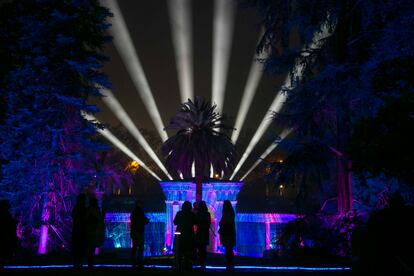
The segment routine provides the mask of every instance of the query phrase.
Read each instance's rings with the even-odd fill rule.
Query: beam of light
[[[140,96],[163,142],[168,139],[167,133],[165,132],[163,123],[159,112],[150,88],[143,69],[138,56],[136,52],[130,35],[121,11],[116,0],[101,0],[102,5],[108,7],[114,15],[110,22],[112,26],[109,30],[113,38],[113,42],[136,88],[136,89]]]
[[[192,35],[192,23],[191,4],[190,0],[168,0],[168,6],[170,18],[170,23],[175,53],[176,64],[180,89],[181,101],[183,103],[189,99],[193,99],[193,68]]]
[[[223,107],[227,74],[229,61],[230,57],[233,32],[233,28],[236,9],[235,2],[232,0],[215,0],[214,5],[213,34],[213,56],[212,79],[212,102],[217,105],[216,112],[221,113]]]
[[[136,161],[155,178],[161,182],[161,178],[156,174],[139,158],[126,146],[116,137],[107,129],[101,129],[97,128],[97,131],[108,140],[115,146],[133,160]],[[93,115],[83,112],[82,111],[82,115],[86,120],[99,123],[99,122]]]
[[[296,62],[291,74],[288,75],[281,90],[277,94],[269,109],[272,112],[276,113],[280,111],[287,97],[287,93],[283,90],[290,90],[294,88],[294,84],[291,77],[293,76],[293,80],[298,81],[302,79],[302,75],[305,69],[303,63],[300,62],[300,59],[309,56],[309,52],[306,52],[306,49],[316,49],[321,47],[323,43],[325,38],[329,36],[333,32],[328,28],[327,24],[323,24],[320,31],[315,33],[311,42],[301,55],[301,56]],[[270,117],[268,117],[269,111],[263,119],[254,135],[248,145],[246,149],[238,163],[233,173],[229,179],[232,180],[254,148],[265,132],[270,125],[272,121]]]
[[[101,89],[100,93],[101,92],[103,96],[102,99],[108,107],[109,107],[119,120],[132,135],[138,142],[142,147],[160,168],[167,176],[171,181],[172,178],[161,161],[146,140],[139,130],[135,125],[127,113],[115,97],[112,92],[106,89]]]
[[[234,128],[236,129],[232,133],[231,139],[234,145],[236,143],[238,138],[244,122],[248,111],[253,99],[262,75],[262,67],[258,59],[265,58],[265,56],[261,56],[259,57],[255,55],[252,62],[249,73],[245,88],[244,89],[243,95],[240,106],[238,111]]]
[[[284,130],[280,135],[280,140],[271,144],[259,158],[251,167],[243,176],[240,180],[241,181],[243,181],[247,175],[255,169],[257,165],[271,153],[280,143],[283,139],[291,133],[292,129],[286,129],[288,130]]]

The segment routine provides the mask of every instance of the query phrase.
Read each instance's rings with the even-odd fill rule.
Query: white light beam
[[[101,129],[97,128],[97,131],[119,149],[133,160],[138,162],[140,166],[141,166],[146,170],[155,178],[159,181],[161,181],[161,178],[156,174],[139,158],[126,146],[116,137],[107,129]],[[82,111],[82,115],[86,120],[94,122],[100,122],[92,115],[88,114]]]
[[[163,164],[153,150],[139,130],[135,125],[127,113],[115,97],[112,92],[106,89],[101,89],[100,93],[101,92],[104,97],[101,98],[105,103],[112,111],[119,120],[126,128],[138,142],[142,147],[155,162],[167,176],[171,181],[172,179],[171,175],[168,172]]]
[[[234,145],[236,143],[238,138],[249,109],[255,94],[262,75],[262,67],[259,61],[257,56],[255,55],[253,59],[248,77],[239,109],[237,115],[235,125],[235,129],[232,133],[231,139]]]
[[[213,48],[212,89],[212,102],[217,105],[216,110],[220,114],[223,107],[227,74],[230,55],[233,32],[233,28],[236,9],[235,2],[232,0],[215,0],[214,5],[213,34]]]
[[[290,129],[286,130],[284,130],[280,135],[280,140],[271,144],[259,158],[251,167],[243,176],[240,180],[241,181],[243,181],[247,175],[255,169],[259,163],[269,155],[280,143],[285,137],[289,135],[292,130]]]
[[[165,132],[163,123],[159,112],[150,88],[143,69],[136,51],[121,11],[116,0],[100,0],[103,5],[109,8],[114,15],[110,20],[112,26],[109,30],[113,37],[113,41],[128,72],[148,112],[163,142],[168,139],[167,133]]]
[[[268,117],[268,112],[263,119],[238,163],[233,173],[229,179],[232,180],[254,148],[272,122],[271,118]],[[320,31],[315,33],[313,37],[312,42],[309,46],[310,49],[316,49],[322,46],[323,41],[324,38],[328,37],[331,33],[326,24],[323,24]],[[287,93],[281,89],[277,94],[269,109],[271,113],[272,112],[279,112],[283,105],[287,97]],[[292,74],[295,80],[301,80],[304,68],[302,63],[298,60],[295,65],[292,71]],[[291,74],[288,74],[283,86],[281,86],[285,89],[293,89],[291,78]],[[300,57],[305,57],[309,55],[309,53],[305,52]]]
[[[170,18],[170,23],[173,40],[178,77],[180,88],[181,102],[184,103],[189,99],[193,99],[193,73],[192,28],[192,21],[191,4],[190,0],[168,0],[168,6]]]

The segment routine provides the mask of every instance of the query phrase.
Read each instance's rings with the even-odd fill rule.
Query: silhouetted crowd
[[[411,221],[414,216],[414,208],[405,206],[401,197],[394,197],[387,208],[373,212],[365,226],[355,230],[352,237],[352,248],[353,268],[354,272],[360,275],[414,275],[413,265],[414,261],[414,225]],[[189,201],[185,201],[173,220],[176,227],[173,249],[175,254],[176,266],[179,271],[191,271],[194,260],[198,262],[203,271],[206,267],[206,254],[210,239],[211,216],[204,201],[196,202],[193,207]],[[104,219],[96,198],[92,196],[88,198],[85,194],[78,194],[72,213],[73,225],[71,247],[75,268],[80,268],[86,258],[88,267],[93,267],[98,248],[104,244]],[[0,269],[14,257],[17,249],[18,241],[16,234],[17,222],[10,213],[10,205],[8,200],[0,200]],[[222,208],[222,216],[219,224],[220,244],[225,248],[226,264],[227,271],[234,271],[234,259],[233,248],[236,244],[235,213],[230,201],[225,199]],[[130,216],[130,232],[132,244],[130,255],[132,263],[136,268],[143,268],[144,233],[145,225],[150,222],[137,202]]]
[[[98,200],[94,197],[90,197],[88,207],[85,202],[87,198],[85,194],[79,194],[72,212],[73,227],[72,230],[72,252],[74,260],[74,267],[79,269],[82,265],[82,259],[86,257],[87,259],[88,267],[93,267],[97,248],[103,244],[104,240],[104,219],[98,204]]]
[[[178,211],[174,219],[174,223],[176,227],[173,249],[175,254],[176,266],[179,271],[191,270],[193,261],[198,261],[203,272],[206,266],[207,248],[210,242],[210,236],[211,216],[209,212],[205,201],[196,202],[193,207],[189,201],[184,201],[181,211]],[[87,258],[88,267],[93,267],[96,251],[104,242],[104,221],[103,216],[99,208],[97,199],[93,197],[89,197],[89,206],[86,205],[87,198],[85,194],[79,194],[72,212],[73,225],[72,234],[72,252],[74,260],[74,267],[79,269],[82,265],[83,259]],[[143,257],[145,233],[145,225],[150,222],[137,201],[130,215],[130,234],[132,245],[130,256],[131,261],[134,267],[139,269],[143,268]],[[234,271],[234,257],[233,248],[236,244],[235,213],[230,201],[225,200],[223,204],[223,210],[222,217],[219,224],[220,242],[224,247],[226,251],[227,271]]]
[[[174,251],[176,255],[176,265],[179,271],[186,270],[190,270],[192,266],[191,262],[196,259],[200,264],[201,271],[205,271],[207,247],[210,241],[210,233],[211,217],[207,207],[206,202],[202,201],[194,204],[193,209],[189,201],[184,201],[181,211],[177,212],[174,221],[176,228],[174,243]],[[226,267],[228,271],[234,271],[234,257],[233,248],[236,243],[235,218],[235,213],[230,201],[226,200],[223,204],[223,211],[222,218],[219,224],[220,242],[225,248],[226,252]]]
[[[1,222],[0,231],[0,270],[4,266],[7,261],[12,258],[16,250],[18,240],[16,234],[17,222],[12,216],[9,211],[10,205],[8,200],[0,200],[0,224]]]
[[[399,194],[395,194],[391,199],[388,207],[375,211],[371,214],[365,227],[361,227],[354,232],[351,240],[352,244],[353,269],[356,275],[414,275],[414,225],[412,221],[414,217],[414,207],[405,205],[403,199]]]

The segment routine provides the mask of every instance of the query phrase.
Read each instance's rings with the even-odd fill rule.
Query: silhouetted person
[[[209,233],[211,221],[211,216],[208,211],[207,206],[205,201],[201,201],[198,206],[198,210],[196,214],[196,227],[195,242],[197,250],[201,268],[203,270],[205,270],[206,257],[207,251],[207,247],[209,243]]]
[[[234,257],[233,248],[236,244],[235,216],[235,213],[230,201],[226,199],[223,204],[222,217],[219,224],[220,243],[225,247],[226,255],[226,271],[234,271]]]
[[[182,265],[185,270],[191,269],[191,260],[194,250],[194,234],[195,216],[192,211],[192,207],[190,201],[185,201],[182,206],[182,210],[177,213],[174,219],[174,224],[177,225],[174,246],[175,244],[175,251],[177,262],[178,269],[182,270]],[[182,264],[182,258],[183,260],[183,265]]]
[[[104,223],[103,216],[99,207],[97,199],[93,197],[89,199],[89,205],[86,212],[86,220],[87,244],[88,264],[88,268],[92,268],[94,263],[95,257],[95,252],[96,248],[102,245],[104,240]]]
[[[8,200],[1,200],[0,203],[0,270],[4,265],[7,259],[11,259],[15,252],[17,245],[18,240],[16,234],[17,222],[9,212],[10,204]]]
[[[413,225],[410,221],[414,216],[413,208],[404,206],[404,202],[399,194],[392,196],[388,208],[373,212],[368,221],[365,231],[360,239],[361,249],[359,250],[360,256],[360,270],[361,275],[413,275],[414,271],[413,261],[414,257],[413,251],[414,241],[413,235],[414,231]]]
[[[130,218],[131,223],[130,234],[132,242],[131,255],[131,260],[133,263],[134,267],[143,268],[143,262],[142,257],[143,259],[144,241],[144,235],[145,225],[149,223],[149,219],[145,215],[141,207],[137,202],[134,209],[131,213]],[[138,252],[137,258],[136,256],[137,250]]]
[[[76,203],[72,211],[72,221],[73,225],[72,232],[72,247],[71,247],[74,260],[74,268],[81,268],[82,264],[82,259],[86,256],[87,246],[86,220],[86,195],[82,193],[77,196]]]

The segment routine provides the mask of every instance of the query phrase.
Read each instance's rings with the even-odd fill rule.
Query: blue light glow
[[[292,266],[235,266],[235,269],[240,270],[252,270],[250,269],[259,270],[266,270],[289,271],[348,271],[352,269],[349,267],[314,267]],[[56,269],[73,268],[73,265],[16,265],[4,266],[5,269]],[[93,267],[114,268],[132,268],[133,266],[129,264],[97,264]],[[167,265],[146,265],[143,267],[148,268],[170,269],[174,267]],[[211,270],[223,270],[227,267],[220,266],[206,266],[206,269]],[[87,267],[87,265],[83,265],[83,267]]]

